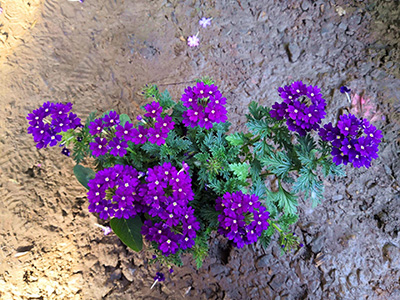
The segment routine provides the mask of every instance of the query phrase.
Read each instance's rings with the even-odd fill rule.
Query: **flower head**
[[[332,123],[327,124],[319,130],[319,134],[322,140],[330,142],[332,146],[332,150],[331,152],[333,161],[336,165],[352,163],[354,167],[359,168],[363,166],[369,169],[372,159],[378,159],[378,147],[382,137],[382,132],[378,130],[365,119],[358,119],[352,114],[340,116],[337,126],[333,126]]]
[[[340,92],[344,94],[345,93],[350,93],[351,89],[347,88],[349,87],[343,86],[341,87],[340,88]]]
[[[203,28],[207,28],[206,27],[211,25],[211,22],[212,18],[207,18],[203,17],[203,18],[199,20],[199,25],[203,27]]]
[[[199,37],[198,39],[197,35],[192,35],[194,36],[189,36],[187,40],[189,48],[190,47],[195,47],[199,46],[199,41],[200,43]]]
[[[244,245],[256,242],[259,236],[261,236],[262,232],[268,228],[269,224],[267,221],[269,217],[269,213],[260,203],[256,195],[248,195],[244,194],[240,191],[231,194],[227,192],[223,197],[216,200],[216,210],[222,212],[218,217],[219,223],[218,232],[234,242],[234,245],[239,248],[243,247]]]
[[[194,127],[198,126],[203,128],[210,129],[213,127],[213,123],[225,122],[227,119],[227,112],[224,106],[226,100],[215,85],[207,85],[202,82],[198,82],[194,87],[187,87],[181,98],[184,106],[188,108],[183,114],[183,124],[187,127]]]
[[[270,112],[270,116],[278,120],[287,119],[286,123],[289,130],[294,131],[303,136],[308,132],[312,130],[317,130],[322,120],[326,115],[325,111],[326,103],[321,94],[320,89],[316,86],[307,86],[300,81],[298,81],[289,86],[280,87],[278,91],[283,100],[282,104],[277,102],[272,106],[272,110]]]

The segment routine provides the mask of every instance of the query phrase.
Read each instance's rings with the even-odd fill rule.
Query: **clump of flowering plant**
[[[300,81],[278,89],[282,102],[276,102],[271,109],[252,102],[249,106],[247,132],[228,133],[231,124],[227,120],[226,99],[212,80],[206,78],[185,89],[179,102],[173,101],[167,90],[161,93],[156,86],[146,86],[142,94],[153,101],[143,107],[144,113],[132,121],[128,115],[110,111],[96,117],[95,113],[90,114],[83,126],[72,110],[72,104],[47,103],[27,116],[30,125],[28,129],[39,149],[49,146],[63,145],[63,154],[70,153],[77,164],[74,168],[75,177],[88,189],[88,209],[110,223],[112,229],[129,248],[140,251],[145,238],[147,250],[153,252],[153,259],[171,265],[181,265],[181,254],[191,253],[200,267],[208,252],[210,233],[215,232],[227,238],[234,247],[240,248],[248,244],[259,242],[265,247],[269,244],[273,235],[277,233],[277,240],[283,252],[303,247],[301,240],[288,228],[298,220],[297,209],[299,196],[311,199],[315,205],[323,198],[322,176],[344,176],[343,165],[351,163],[355,167],[369,167],[373,159],[378,158],[378,147],[383,135],[368,120],[356,118],[353,114],[342,115],[336,125],[330,123],[322,125],[325,115],[326,103],[318,86],[306,85]],[[164,279],[159,273],[156,282]],[[82,163],[95,168],[84,167]]]

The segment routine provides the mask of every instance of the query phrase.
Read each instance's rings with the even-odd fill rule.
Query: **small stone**
[[[256,262],[256,267],[259,268],[264,268],[270,265],[271,263],[271,257],[267,255],[262,255],[264,256],[259,257]]]
[[[310,5],[311,4],[307,1],[309,0],[306,0],[301,3],[301,8],[303,11],[307,11],[309,9]]]
[[[291,61],[294,62],[298,59],[301,53],[300,47],[295,43],[291,43],[288,45],[288,49],[290,53],[291,57]]]
[[[337,195],[334,195],[332,198],[333,201],[339,201],[343,199],[344,198],[343,195],[339,195],[341,194]]]

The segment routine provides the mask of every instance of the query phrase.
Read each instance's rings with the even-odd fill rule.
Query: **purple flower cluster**
[[[133,125],[128,122],[126,122],[124,126],[119,125],[120,123],[119,115],[114,111],[110,111],[108,114],[101,118],[96,119],[89,124],[88,128],[91,135],[95,136],[94,141],[89,144],[93,156],[97,157],[109,153],[114,156],[124,156],[127,152],[128,145],[126,141],[130,141],[130,137],[131,127],[133,128]],[[115,130],[115,136],[112,134]]]
[[[143,198],[147,191],[146,184],[143,184],[140,179],[143,175],[131,166],[125,165],[115,165],[114,167],[108,168],[100,171],[96,174],[95,178],[89,181],[88,185],[90,189],[88,193],[89,207],[89,211],[95,213],[99,213],[101,219],[107,219],[110,217],[123,218],[127,219],[136,215],[142,212],[147,212],[147,208],[143,203]]]
[[[66,103],[68,104],[46,102],[39,108],[28,114],[27,119],[29,122],[28,133],[32,135],[38,149],[44,148],[48,146],[52,147],[57,145],[62,140],[62,136],[61,132],[65,132],[70,129],[74,129],[81,126],[81,121],[76,114],[70,112],[72,108],[72,103]]]
[[[340,116],[337,126],[333,126],[332,123],[327,124],[319,130],[319,134],[322,140],[331,142],[332,146],[332,151],[333,161],[336,165],[352,163],[354,167],[359,168],[363,166],[369,168],[371,164],[371,160],[378,158],[378,147],[382,137],[381,131],[376,129],[376,127],[369,123],[367,119],[359,119],[351,114]]]
[[[241,248],[246,244],[255,243],[261,235],[263,231],[267,229],[269,225],[267,221],[269,217],[269,213],[264,206],[261,205],[256,195],[248,195],[244,194],[240,191],[232,194],[228,192],[221,198],[216,199],[216,210],[222,212],[218,217],[220,224],[218,230],[218,232],[234,242],[235,247]]]
[[[278,120],[287,119],[286,123],[289,130],[296,132],[303,136],[308,132],[312,130],[317,130],[321,121],[326,115],[325,111],[326,103],[321,94],[320,89],[316,86],[307,86],[300,81],[298,81],[289,86],[280,87],[278,91],[283,100],[282,104],[277,102],[272,106],[272,110],[270,112],[270,116]]]
[[[161,166],[157,166],[148,169],[146,180],[147,184],[147,191],[143,201],[148,209],[148,214],[155,220],[146,220],[142,229],[142,234],[145,235],[147,240],[157,242],[163,254],[167,256],[176,253],[179,248],[184,250],[193,246],[196,235],[196,231],[200,229],[200,223],[196,221],[194,214],[194,209],[189,206],[189,201],[193,200],[194,194],[191,188],[191,178],[187,172],[188,166],[183,162],[183,167],[179,172],[169,163],[165,163]]]
[[[224,106],[226,103],[226,98],[223,97],[217,86],[213,85],[206,85],[202,82],[198,82],[195,87],[187,87],[181,99],[185,107],[190,108],[183,113],[183,124],[187,127],[194,127],[198,126],[203,128],[210,129],[213,127],[213,123],[225,122],[227,119],[227,112]]]
[[[136,129],[135,127],[132,131],[132,141],[136,144],[143,144],[148,141],[153,144],[160,146],[164,144],[169,132],[174,129],[175,124],[172,119],[169,115],[161,116],[162,108],[158,102],[154,101],[151,103],[146,105],[145,108],[147,113],[143,116],[147,118],[147,122],[140,118],[147,126],[147,128],[141,125]]]

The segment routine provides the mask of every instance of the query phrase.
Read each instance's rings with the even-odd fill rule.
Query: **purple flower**
[[[68,104],[46,102],[40,108],[35,110],[27,116],[30,126],[28,128],[28,133],[32,135],[38,149],[45,148],[48,144],[52,147],[57,145],[62,138],[62,135],[57,135],[57,133],[65,132],[71,129],[74,129],[80,125],[80,120],[75,114],[71,113],[68,114],[72,107],[72,103],[66,103]]]
[[[148,131],[148,138],[149,142],[153,144],[157,144],[159,146],[165,144],[165,140],[168,136],[168,133],[166,133],[160,130],[161,129],[149,128]]]
[[[203,18],[199,20],[199,25],[203,27],[203,28],[207,28],[206,27],[211,25],[211,22],[212,18],[207,18],[203,17]]]
[[[160,282],[165,281],[165,277],[163,273],[159,272],[157,272],[155,278],[154,276],[154,280],[155,280]]]
[[[199,46],[199,42],[200,42],[198,37],[196,36],[198,35],[192,35],[194,36],[189,36],[187,40],[189,48],[190,47],[195,47]]]
[[[107,127],[112,127],[120,123],[119,116],[115,111],[110,111],[109,114],[105,115],[103,118],[104,126]]]
[[[61,152],[62,154],[68,156],[69,158],[70,154],[70,150],[64,147]]]
[[[349,87],[343,86],[341,88],[340,86],[340,91],[342,94],[346,93],[350,93],[351,89],[347,88]]]
[[[352,163],[354,167],[359,168],[363,166],[369,169],[372,159],[378,159],[379,144],[383,135],[380,130],[378,130],[365,119],[361,120],[357,119],[354,115],[349,114],[347,115],[342,115],[339,120],[337,126],[334,127],[331,122],[319,130],[320,137],[325,141],[331,142],[332,148],[331,154],[333,161],[336,165]]]
[[[119,125],[116,128],[116,130],[115,135],[120,139],[124,139],[127,141],[133,141],[133,136],[135,131],[132,123],[127,122],[123,125],[125,126]]]
[[[146,143],[147,140],[148,130],[142,126],[140,126],[137,129],[135,128],[134,127],[132,135],[131,140],[136,144],[142,144]]]
[[[89,133],[94,136],[101,133],[105,126],[103,123],[102,119],[96,119],[90,123],[88,127],[89,129]]]
[[[223,105],[226,103],[226,99],[222,97],[222,94],[218,91],[218,87],[214,85],[206,85],[202,82],[198,82],[195,87],[187,87],[181,98],[184,106],[189,108],[183,113],[183,124],[187,127],[191,127],[193,128],[197,126],[208,129],[211,129],[214,123],[226,122],[227,118],[227,111]]]
[[[194,209],[188,206],[189,202],[194,199],[194,194],[191,187],[191,179],[188,173],[189,167],[183,168],[178,172],[176,168],[170,163],[164,163],[163,165],[154,167],[148,169],[146,180],[147,184],[146,194],[144,196],[144,203],[149,209],[148,214],[152,217],[162,221],[156,223],[148,219],[142,228],[142,233],[148,241],[153,241],[159,244],[159,248],[165,256],[175,253],[179,248],[184,250],[193,246],[196,235],[196,231],[200,229],[200,223],[196,221],[194,214]]]
[[[110,141],[109,146],[111,149],[110,154],[114,156],[118,156],[123,157],[127,152],[128,144],[124,141],[116,137],[112,140]]]
[[[174,129],[174,127],[175,123],[172,121],[172,117],[171,117],[168,115],[167,114],[164,118],[160,117],[160,116],[156,118],[155,129],[159,129],[163,132],[167,133],[172,130]]]
[[[96,137],[94,142],[92,142],[89,144],[92,151],[92,155],[96,157],[100,156],[101,155],[105,155],[108,151],[107,142],[108,142],[106,138],[104,138]]]
[[[321,94],[320,89],[316,86],[307,86],[299,80],[290,86],[279,87],[278,91],[283,101],[282,103],[274,103],[270,112],[270,116],[278,120],[287,119],[286,123],[289,130],[299,133],[299,135],[303,136],[308,132],[312,130],[318,130],[319,125],[326,114],[325,111],[326,103]]]
[[[155,118],[160,116],[162,111],[162,107],[160,105],[157,101],[153,101],[152,103],[148,104],[144,107],[147,112],[148,113],[144,114],[145,117],[154,118]]]
[[[99,213],[101,219],[107,219],[110,217],[123,218],[127,219],[134,216],[139,213],[148,211],[144,205],[142,196],[140,194],[145,193],[146,186],[138,179],[138,172],[132,166],[115,165],[114,167],[105,169],[100,171],[96,174],[95,178],[89,181],[88,185],[90,189],[88,193],[89,207],[89,212]]]
[[[262,232],[268,228],[269,224],[267,221],[269,217],[269,213],[260,203],[256,195],[246,195],[239,191],[235,193],[226,193],[223,197],[216,200],[216,210],[222,212],[218,217],[219,223],[218,232],[234,242],[234,245],[239,248],[243,247],[246,244],[250,244],[256,242],[259,236],[261,236]]]

